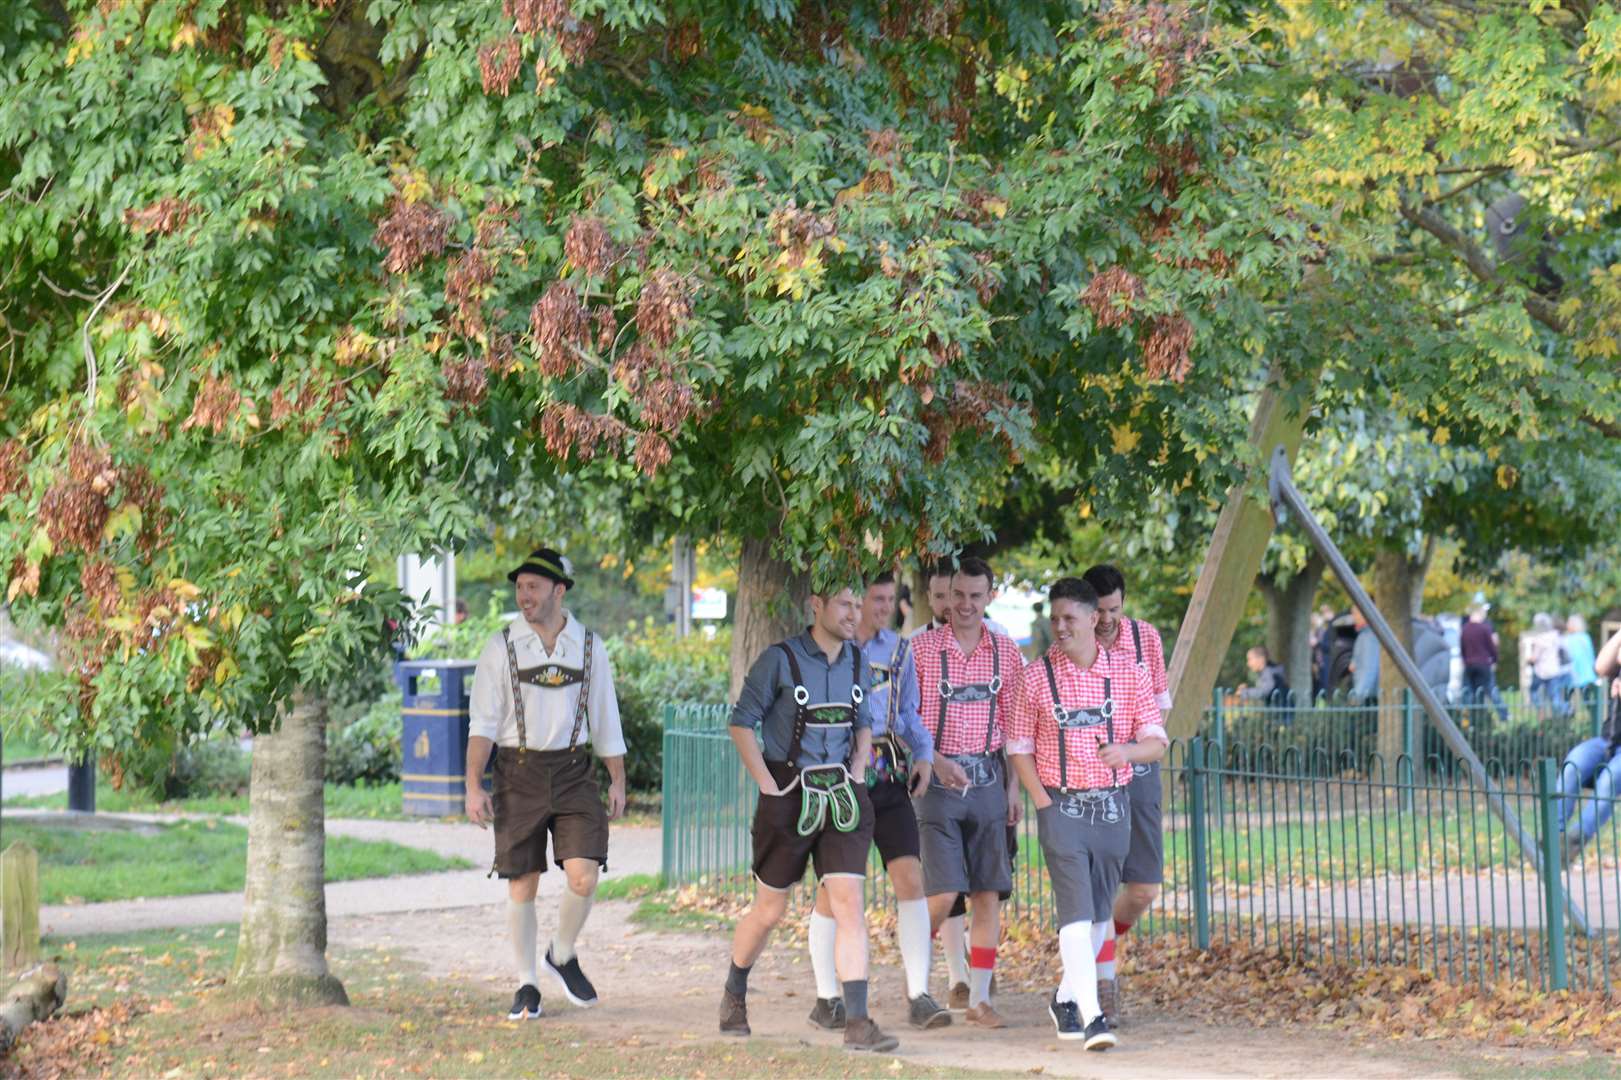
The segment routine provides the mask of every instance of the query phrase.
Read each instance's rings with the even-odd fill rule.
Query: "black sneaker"
[[[1101,1014],[1085,1027],[1085,1049],[1091,1051],[1105,1051],[1117,1045],[1118,1039],[1111,1030],[1106,1019]]]
[[[507,1016],[508,1020],[536,1019],[542,1016],[542,998],[539,989],[531,984],[524,984],[516,991],[511,1008]]]
[[[577,1007],[587,1008],[596,1004],[598,1000],[597,994],[592,984],[581,969],[576,956],[561,964],[553,960],[552,951],[549,947],[544,960],[547,969],[561,986],[569,1000]]]
[[[841,1030],[847,1026],[847,1012],[842,998],[823,998],[819,997],[807,1019],[812,1025],[825,1030]]]
[[[1083,1028],[1077,1004],[1073,1002],[1062,1002],[1058,1000],[1055,992],[1049,1003],[1048,1012],[1055,1025],[1057,1036],[1060,1040],[1080,1040],[1086,1037],[1087,1029]]]

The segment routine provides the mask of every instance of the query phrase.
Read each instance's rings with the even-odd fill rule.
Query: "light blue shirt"
[[[870,711],[874,741],[890,731],[891,716],[894,720],[894,731],[907,745],[915,762],[932,763],[934,755],[933,737],[920,720],[920,693],[909,645],[893,629],[879,629],[871,640],[860,645],[870,671]]]
[[[1377,697],[1379,686],[1380,646],[1371,628],[1364,627],[1359,632],[1354,642],[1352,659],[1355,666],[1351,694],[1359,700],[1368,701]]]
[[[1563,643],[1570,659],[1571,676],[1573,688],[1581,688],[1598,682],[1595,664],[1596,656],[1593,641],[1589,634],[1585,631],[1566,633],[1563,638]]]

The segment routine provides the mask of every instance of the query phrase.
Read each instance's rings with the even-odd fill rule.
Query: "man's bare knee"
[[[576,895],[583,897],[590,896],[596,889],[599,877],[599,872],[595,863],[584,867],[568,866],[566,870],[568,888]]]

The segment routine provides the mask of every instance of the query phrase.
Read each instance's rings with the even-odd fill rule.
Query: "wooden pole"
[[[33,847],[24,841],[15,841],[0,854],[0,972],[15,972],[37,963],[40,957],[38,856]]]
[[[1217,676],[1257,576],[1274,525],[1265,489],[1270,449],[1282,444],[1292,460],[1298,450],[1317,380],[1316,370],[1287,385],[1277,366],[1273,367],[1259,396],[1249,432],[1253,463],[1242,480],[1229,491],[1175,644],[1168,679],[1173,702],[1167,729],[1172,738],[1188,739],[1197,734],[1200,717],[1213,692]]]

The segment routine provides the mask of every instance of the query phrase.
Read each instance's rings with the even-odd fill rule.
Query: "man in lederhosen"
[[[948,974],[948,1002],[950,1010],[965,1011],[970,1003],[967,931],[967,895],[960,893],[955,899],[946,918],[938,927],[938,935]],[[951,580],[955,573],[955,560],[943,560],[930,567],[926,581],[928,609],[933,617],[912,635],[949,626],[949,615],[951,604]],[[1010,825],[1007,832],[1010,869],[1017,857],[1017,829]],[[1011,633],[997,621],[985,616],[983,621],[987,630],[1011,637]],[[1000,895],[1001,902],[1006,902],[1012,893]]]
[[[1100,1002],[1111,1025],[1117,1027],[1124,1016],[1117,972],[1117,938],[1129,932],[1157,897],[1163,878],[1162,788],[1160,763],[1134,764],[1130,792],[1132,808],[1131,846],[1122,871],[1122,882],[1104,940],[1098,954]],[[1087,570],[1081,577],[1098,593],[1097,639],[1115,663],[1130,665],[1148,680],[1163,725],[1171,708],[1162,638],[1152,624],[1123,616],[1125,581],[1120,569],[1102,563]]]
[[[866,661],[870,675],[867,704],[871,720],[872,755],[864,775],[874,813],[874,841],[896,897],[898,942],[906,980],[909,1024],[922,1030],[948,1026],[952,1017],[926,991],[930,958],[930,922],[924,893],[918,824],[910,797],[926,790],[932,776],[933,740],[918,714],[919,693],[908,642],[890,627],[897,595],[894,574],[885,572],[872,580],[864,591],[855,641]],[[835,969],[835,924],[825,889],[819,889],[809,924],[808,942],[818,998],[809,1018],[812,1024],[829,1029],[844,1027],[845,1013]]]
[[[577,1007],[595,1005],[597,992],[582,970],[574,946],[591,908],[600,870],[607,866],[609,822],[625,808],[624,742],[610,663],[603,642],[562,606],[573,580],[570,561],[551,548],[541,548],[510,573],[521,617],[493,636],[479,657],[471,691],[465,803],[468,820],[481,826],[493,819],[495,833],[494,873],[508,882],[508,922],[519,984],[508,1019],[534,1019],[543,1014],[536,970],[537,922],[534,902],[551,838],[553,860],[567,875],[555,932],[544,958],[545,967]],[[602,758],[611,779],[606,809],[593,771],[591,751]],[[483,790],[482,775],[494,749],[493,796]]]
[[[844,1047],[849,1050],[887,1052],[899,1045],[870,1019],[867,1001],[867,936],[863,891],[867,859],[874,833],[874,812],[865,783],[850,774],[852,763],[866,763],[871,752],[866,663],[854,642],[860,603],[849,587],[837,587],[811,596],[812,624],[806,632],[766,648],[749,671],[731,718],[730,733],[744,766],[760,790],[752,831],[753,869],[757,884],[753,905],[736,924],[719,1018],[722,1034],[750,1035],[746,998],[749,973],[786,909],[789,890],[803,878],[807,865],[813,862],[820,889],[825,892],[835,926],[835,955],[845,1014]],[[756,741],[756,728],[762,732],[764,748]]]
[[[1168,742],[1147,680],[1133,667],[1115,665],[1096,640],[1097,594],[1084,580],[1063,577],[1048,592],[1055,645],[1028,669],[1008,729],[1008,760],[1036,807],[1038,832],[1055,899],[1063,977],[1048,1006],[1060,1040],[1083,1040],[1088,1050],[1105,1050],[1117,1042],[1098,1000],[1095,953],[1104,938],[1131,838],[1129,783],[1133,765],[1159,760]]]
[[[971,914],[967,1022],[980,1027],[999,1028],[1004,1023],[991,1002],[990,990],[1000,932],[1000,895],[1011,891],[1012,880],[1008,854],[1008,826],[1017,823],[1021,803],[1009,797],[1011,780],[1001,756],[1004,719],[1018,692],[1024,657],[1012,639],[985,627],[984,612],[994,594],[992,569],[982,559],[963,558],[951,580],[950,626],[920,633],[911,642],[925,723],[932,724],[935,747],[934,779],[917,806],[922,842],[924,876],[932,926],[937,929],[947,918],[959,893],[968,893]]]

